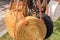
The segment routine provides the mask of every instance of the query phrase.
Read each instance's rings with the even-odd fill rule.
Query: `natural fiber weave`
[[[23,20],[21,20],[17,23],[16,27],[19,27],[17,28],[16,29],[15,34],[16,40],[43,40],[45,38],[46,34],[46,27],[43,21],[41,21],[35,17],[31,16],[27,16],[29,17],[26,17],[27,22],[26,26],[23,22]]]
[[[23,18],[23,17],[28,15],[27,12],[27,8],[26,5],[23,9],[22,6],[21,8],[22,4],[18,6],[20,7],[16,6],[18,5],[13,3],[11,9],[9,11],[8,9],[5,17],[5,20],[6,26],[11,37],[15,38],[16,36],[16,40],[43,40],[45,38],[46,34],[46,27],[43,21],[41,21],[35,17],[31,16],[27,17],[25,17],[27,21],[27,24],[25,26],[24,21],[22,18]],[[25,16],[22,15],[23,13],[24,15]]]
[[[22,3],[20,3],[20,5],[16,10],[16,6],[17,6],[15,2],[14,2],[11,7],[11,10],[6,10],[6,14],[5,19],[6,26],[10,35],[10,36],[14,38],[14,32],[16,27],[16,23],[20,21],[18,20],[21,20],[23,16],[22,13],[23,15],[22,7]],[[24,16],[27,16],[26,12],[27,11],[25,6],[24,7]],[[18,10],[17,11],[17,9],[18,9]],[[25,11],[25,10],[26,10],[26,11]]]
[[[7,29],[11,37],[14,37],[14,32],[16,20],[16,16],[15,12],[9,10],[9,12],[8,10],[5,17],[5,21]]]
[[[15,2],[10,1],[13,3],[10,3],[10,5],[9,10],[6,10],[5,21],[6,27],[10,36],[14,38],[14,33],[16,22],[16,16],[17,14],[15,8],[16,10],[16,7],[17,3]]]

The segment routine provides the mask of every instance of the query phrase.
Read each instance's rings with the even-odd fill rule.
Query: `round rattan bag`
[[[24,24],[24,19],[21,19],[18,23],[17,21],[16,27],[17,27],[15,31],[15,40],[44,40],[44,39],[46,35],[46,25],[44,24],[44,20],[43,22],[41,15],[40,17],[41,20],[40,20],[34,16],[29,16],[25,17],[25,19],[27,23],[28,24]],[[40,11],[40,15],[41,14],[41,10],[38,11]],[[39,3],[39,7],[40,7],[40,3]],[[39,2],[40,1],[40,0],[37,1]],[[39,8],[39,9],[40,9],[41,8]]]
[[[27,22],[26,26],[23,22],[23,19],[19,21],[16,25],[16,27],[18,27],[15,32],[15,34],[16,40],[43,40],[45,38],[46,34],[46,27],[43,21],[41,21],[37,18],[32,16],[27,16],[26,18]]]

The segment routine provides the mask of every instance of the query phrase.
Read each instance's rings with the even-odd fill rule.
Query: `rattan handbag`
[[[11,5],[9,10],[7,11],[5,19],[6,26],[11,37],[15,38],[15,40],[44,40],[44,39],[46,35],[46,27],[43,20],[42,21],[41,9],[40,11],[41,7],[40,9],[40,0],[38,0],[38,3],[39,5],[38,5],[40,13],[40,20],[37,18],[33,16],[30,16],[24,17],[23,13],[24,15],[24,9],[23,11],[24,7],[24,2],[22,2],[22,9],[20,5],[19,7],[20,4],[20,1],[18,0],[17,1],[19,2],[17,3],[12,1],[11,0]],[[12,7],[12,2],[13,2],[13,6]]]
[[[46,27],[43,20],[42,21],[42,17],[41,14],[42,16],[41,12],[40,8],[41,9],[40,7],[40,0],[38,0],[38,3],[39,5],[38,5],[40,13],[40,20],[37,18],[33,16],[29,16],[25,17],[19,21],[16,25],[16,27],[19,27],[17,28],[16,28],[15,35],[15,39],[18,40],[44,40],[44,39],[46,35]],[[24,21],[25,18],[26,21]],[[25,22],[26,22],[26,23],[25,24]]]
[[[18,3],[21,5],[18,5],[17,0],[11,0],[10,4],[10,8],[6,11],[5,21],[7,29],[10,35],[10,36],[14,38],[14,31],[16,27],[16,23],[19,22],[19,21],[22,17],[21,12],[22,14],[21,10],[22,10],[21,6],[22,8],[22,3]],[[25,12],[26,8],[24,5],[24,12],[25,13],[28,13],[26,12]],[[19,7],[20,8],[17,8],[17,4]],[[21,11],[16,11],[19,9]],[[26,14],[24,14],[24,16],[28,15]]]

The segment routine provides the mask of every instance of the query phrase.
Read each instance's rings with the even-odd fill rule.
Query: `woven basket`
[[[33,16],[27,16],[27,12],[26,12],[27,10],[25,10],[26,7],[25,8],[22,8],[22,9],[20,8],[21,7],[21,5],[18,8],[15,3],[13,5],[11,3],[12,7],[11,7],[11,10],[7,10],[7,12],[5,17],[5,23],[6,23],[6,26],[11,37],[15,38],[16,40],[44,40],[45,36],[46,36],[46,27],[43,20],[42,20],[37,19],[36,17]],[[23,17],[27,20],[27,24],[26,25],[24,23]],[[17,7],[17,10],[15,10],[16,8]],[[24,13],[24,16],[22,14]],[[27,17],[24,17],[24,16],[27,16]],[[15,6],[14,5],[15,5]],[[25,14],[26,13],[26,14]]]
[[[29,17],[26,17],[27,22],[26,26],[23,22],[23,20],[20,20],[16,25],[16,27],[19,27],[17,28],[16,29],[15,34],[16,40],[43,40],[45,38],[46,34],[46,27],[43,21],[41,21],[35,17],[31,16],[27,16]]]
[[[22,11],[22,3],[19,3],[20,4],[19,7],[17,7],[17,3],[16,2],[13,2],[11,1],[12,3],[10,4],[10,9],[9,10],[6,10],[5,23],[6,23],[6,27],[7,27],[8,32],[12,38],[13,37],[13,38],[15,37],[14,34],[16,28],[16,23],[19,22],[19,20],[21,20],[22,17],[23,15],[21,15],[23,13]],[[26,11],[27,11],[27,7],[26,6],[24,6],[24,16],[27,16],[26,12],[27,13]],[[17,9],[18,9],[18,10]],[[16,10],[17,10],[17,11]]]

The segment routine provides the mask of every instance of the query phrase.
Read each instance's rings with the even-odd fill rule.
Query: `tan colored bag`
[[[17,8],[18,2],[17,4],[16,0],[11,0],[10,6],[9,10],[6,10],[5,22],[6,24],[7,29],[10,35],[10,36],[14,38],[14,32],[16,27],[16,23],[19,22],[20,18],[21,20],[22,14],[21,16],[22,12],[22,7],[21,9],[22,3],[20,3],[19,8]],[[21,11],[19,11],[17,13],[17,9]],[[24,9],[26,8],[25,6]],[[23,11],[25,12],[25,10]],[[25,15],[26,15],[27,14],[25,14]]]
[[[15,34],[15,39],[18,40],[44,40],[44,39],[46,35],[46,27],[43,20],[42,21],[42,17],[41,14],[42,16],[41,11],[42,10],[39,10],[41,15],[40,14],[40,20],[37,18],[33,16],[29,16],[25,17],[25,19],[27,23],[28,24],[24,24],[25,20],[24,22],[24,19],[21,19],[16,25],[16,27],[19,27],[17,28],[16,29]],[[38,5],[39,9],[41,9],[40,6],[40,0],[38,0],[39,2],[38,1],[39,7]]]
[[[10,9],[9,10],[7,10],[7,12],[6,12],[6,16],[5,16],[5,23],[6,23],[6,27],[7,27],[8,32],[10,34],[11,37],[14,37],[14,28],[15,28],[15,24],[16,24],[16,12],[14,10],[17,7],[15,6],[16,5],[16,3],[12,1],[13,2]],[[10,10],[11,9],[11,10]]]
[[[27,16],[27,17],[25,17],[23,16],[23,13],[25,13],[23,9],[25,9],[24,6],[22,5],[23,8],[22,9],[20,8],[21,6],[18,5],[19,3],[17,3],[15,2],[13,3],[14,6],[12,6],[12,3],[9,10],[7,10],[6,17],[5,17],[5,23],[6,23],[6,26],[11,37],[15,38],[16,40],[43,40],[45,38],[46,35],[46,27],[42,19],[41,15],[40,15],[40,20],[37,18],[33,16]],[[40,14],[41,14],[41,10],[39,10],[40,11]],[[14,3],[16,3],[15,5]],[[40,6],[40,3],[39,6]],[[39,8],[40,9],[40,7]],[[19,1],[19,0],[18,0]],[[38,1],[39,1],[39,0]],[[39,3],[39,2],[38,3]],[[12,8],[11,8],[12,7]],[[26,15],[26,14],[25,15]]]
[[[23,21],[24,20],[20,20],[17,24],[16,27],[18,27],[15,32],[16,36],[15,34],[16,40],[43,40],[45,38],[46,34],[46,28],[44,22],[41,21],[35,17],[31,16],[27,16],[29,17],[26,17],[27,22],[26,26]]]

